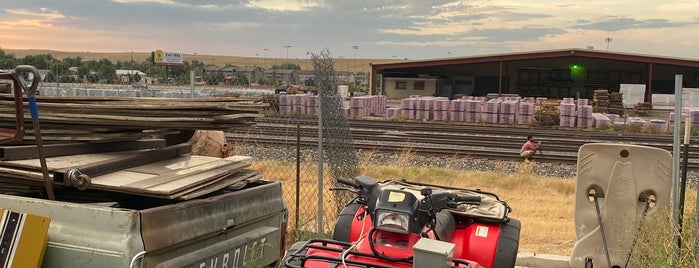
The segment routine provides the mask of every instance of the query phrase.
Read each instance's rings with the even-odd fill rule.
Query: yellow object
[[[47,243],[47,233],[50,222],[50,218],[28,214],[15,212],[3,209],[0,209],[0,267],[5,268],[37,268],[41,266]]]
[[[403,202],[405,199],[405,193],[399,192],[390,192],[389,195],[388,202],[392,203],[396,203]]]

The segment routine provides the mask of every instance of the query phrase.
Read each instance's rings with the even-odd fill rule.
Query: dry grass
[[[473,172],[431,167],[413,167],[407,165],[410,152],[406,150],[392,166],[378,166],[362,165],[362,174],[369,176],[381,181],[391,179],[404,179],[411,181],[482,190],[495,193],[512,207],[513,211],[510,216],[519,219],[522,223],[520,250],[527,252],[568,255],[575,241],[573,218],[574,180],[546,178],[532,175],[527,167],[523,167],[518,174],[507,174],[495,172]],[[301,195],[299,225],[316,226],[318,184],[316,165],[307,159],[301,164],[300,189]],[[256,162],[253,167],[261,172],[265,179],[282,181],[284,194],[291,214],[295,212],[295,189],[296,181],[295,164],[264,160]],[[336,215],[336,209],[340,204],[336,203],[332,193],[328,189],[330,182],[324,182],[324,210],[326,214],[323,221],[333,222]],[[294,222],[290,222],[290,229],[295,229]]]
[[[381,181],[392,179],[405,179],[410,181],[481,190],[495,193],[512,207],[513,211],[509,216],[519,219],[522,224],[520,243],[520,251],[541,254],[570,255],[575,242],[574,213],[575,179],[543,177],[532,174],[530,165],[522,164],[516,173],[512,174],[501,172],[480,172],[431,167],[410,167],[408,159],[413,154],[406,150],[391,166],[378,166],[361,163],[361,173]],[[316,165],[308,158],[301,165],[300,190],[301,194],[299,226],[316,226],[318,177]],[[296,207],[295,202],[295,188],[296,176],[294,163],[264,160],[256,162],[253,167],[261,171],[264,178],[281,181],[291,220]],[[336,215],[338,206],[345,205],[336,201],[332,192],[328,191],[330,182],[326,181],[324,185],[324,203],[326,234],[330,231]],[[638,238],[648,244],[638,244],[638,253],[655,250],[660,246],[669,244],[655,238],[658,228],[650,228],[647,238]],[[688,189],[685,210],[685,222],[692,220],[696,193],[694,189]],[[641,260],[644,263],[654,263],[666,261],[661,258],[666,250],[660,250],[664,252],[638,255],[647,257]],[[685,230],[691,230],[693,225],[685,223]],[[693,236],[685,237],[685,241],[693,241]],[[290,229],[295,229],[294,222],[290,222]],[[371,157],[371,153],[363,152],[364,156]],[[667,231],[662,231],[661,237],[666,236]],[[315,231],[307,227],[304,231]],[[660,224],[668,222],[661,219]]]

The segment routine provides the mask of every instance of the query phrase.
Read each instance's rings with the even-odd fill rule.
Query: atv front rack
[[[296,268],[310,267],[306,264],[311,261],[323,263],[323,267],[342,267],[343,263],[342,256],[343,252],[354,246],[350,243],[326,239],[311,239],[295,250],[291,251],[283,260],[283,267]],[[373,268],[395,268],[398,266],[380,264],[380,262],[387,261],[373,254],[369,254],[350,249],[344,256],[344,262],[347,266]],[[472,267],[468,261],[459,259],[450,259],[452,268],[465,267]],[[309,249],[322,250],[330,254],[307,255]],[[391,263],[398,263],[402,266],[408,265],[412,266],[412,261],[406,260],[400,260],[398,261],[392,260]],[[351,259],[353,257],[360,257],[367,260],[363,261]]]

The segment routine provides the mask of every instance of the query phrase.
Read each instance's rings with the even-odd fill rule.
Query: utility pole
[[[288,56],[289,48],[293,46],[289,45],[284,45],[284,48],[286,48],[286,60],[288,64]]]
[[[357,72],[356,71],[356,65],[357,55],[357,51],[359,48],[359,46],[355,45],[351,47],[354,51],[354,62],[353,73]]]
[[[266,48],[263,49],[264,53],[264,64],[263,62],[264,68],[266,68],[266,63],[267,53],[268,49]]]
[[[609,51],[609,47],[612,40],[612,39],[609,35],[605,40],[607,46],[606,47],[607,51]]]

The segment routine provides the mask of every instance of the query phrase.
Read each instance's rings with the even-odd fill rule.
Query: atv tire
[[[521,224],[519,220],[511,218],[508,222],[503,224],[501,229],[497,247],[493,264],[493,268],[510,268],[515,267],[518,250],[521,226]]]

